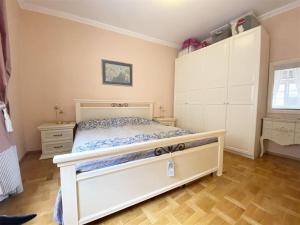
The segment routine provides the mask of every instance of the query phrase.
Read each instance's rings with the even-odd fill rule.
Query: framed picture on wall
[[[132,86],[132,64],[130,64],[119,62],[107,60],[102,60],[102,72],[103,84],[110,84],[119,85]]]

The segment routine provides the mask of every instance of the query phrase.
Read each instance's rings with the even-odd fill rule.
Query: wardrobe
[[[221,129],[226,129],[225,146],[226,150],[232,151],[251,158],[257,157],[260,150],[259,139],[261,134],[262,118],[265,116],[267,107],[267,93],[269,58],[269,38],[267,32],[260,26],[219,42],[176,59],[175,66],[174,111],[174,115],[177,120],[177,126],[199,132]]]

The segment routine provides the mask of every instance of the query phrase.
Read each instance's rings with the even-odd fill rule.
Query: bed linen
[[[137,117],[124,117],[120,118],[115,118],[96,120],[92,120],[79,122],[72,150],[72,152],[79,152],[99,150],[107,148],[155,140],[191,134],[193,132],[183,129],[169,126],[165,126],[153,121]],[[145,158],[154,157],[159,155],[166,154],[170,151],[174,152],[181,151],[186,149],[211,143],[217,142],[217,138],[210,138],[202,140],[185,143],[180,143],[180,145],[168,146],[161,146],[165,148],[153,149],[145,151],[126,154],[119,156],[111,157],[106,159],[83,163],[76,165],[76,172],[84,172],[116,165]],[[62,217],[62,205],[61,194],[59,190],[54,212],[54,220],[59,224],[63,224]]]
[[[160,139],[191,134],[190,131],[174,127],[166,126],[160,124],[146,119],[135,117],[125,117],[123,118],[117,118],[102,120],[96,120],[80,123],[77,130],[72,152],[80,152],[125,145]],[[92,170],[116,165],[127,162],[156,156],[159,154],[164,154],[168,152],[163,151],[159,152],[153,149],[145,151],[127,154],[120,156],[112,157],[108,159],[94,161],[94,162],[81,163],[76,167],[77,172],[84,172]],[[176,146],[170,146],[173,151],[181,150],[217,141],[216,139],[207,139],[205,140],[197,141],[190,143],[184,143],[181,147],[176,149]]]

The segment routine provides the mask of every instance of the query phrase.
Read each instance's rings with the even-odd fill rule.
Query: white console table
[[[261,146],[261,154],[260,156],[262,157],[264,153],[264,140],[267,139],[273,141],[278,144],[283,145],[287,145],[300,144],[300,120],[281,119],[275,118],[264,118],[263,121],[263,130],[262,135],[260,140]]]

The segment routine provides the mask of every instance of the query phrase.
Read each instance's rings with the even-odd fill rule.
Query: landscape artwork
[[[102,60],[102,67],[103,83],[106,84],[124,85],[128,86],[132,86],[132,64],[123,63],[119,62],[106,60]]]

